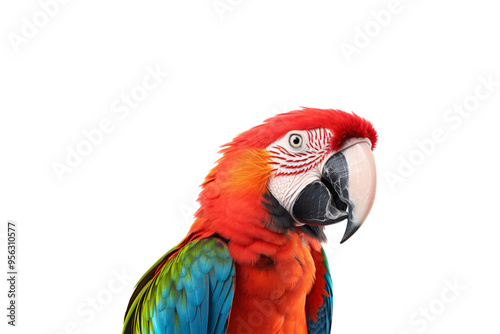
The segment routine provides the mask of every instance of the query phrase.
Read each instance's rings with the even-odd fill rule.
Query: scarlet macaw
[[[206,177],[198,200],[200,205],[189,233],[179,244],[159,259],[139,281],[127,307],[123,334],[177,333],[330,333],[332,317],[332,283],[326,256],[320,242],[327,242],[323,227],[347,219],[347,227],[342,242],[350,238],[363,223],[373,204],[376,183],[375,166],[372,152],[377,140],[377,135],[371,123],[355,114],[336,110],[302,108],[267,119],[264,123],[237,136],[221,150],[222,156]]]

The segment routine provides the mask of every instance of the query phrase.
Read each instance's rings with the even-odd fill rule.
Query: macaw
[[[330,333],[332,322],[332,281],[326,255],[320,243],[326,242],[325,226],[348,220],[342,242],[346,241],[358,230],[370,211],[374,200],[376,184],[375,164],[372,151],[376,145],[377,135],[371,123],[355,114],[338,110],[303,108],[266,119],[264,123],[238,135],[220,151],[221,157],[202,183],[198,201],[200,205],[193,224],[185,238],[155,263],[139,281],[128,304],[123,329],[124,334],[197,333]]]

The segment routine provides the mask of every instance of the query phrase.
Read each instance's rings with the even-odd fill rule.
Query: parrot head
[[[217,165],[207,176],[199,200],[201,205],[196,215],[198,220],[202,220],[214,231],[229,239],[238,238],[243,245],[251,236],[250,232],[244,233],[240,231],[251,231],[254,235],[264,228],[277,233],[300,231],[320,241],[326,241],[324,226],[347,220],[347,227],[341,243],[350,238],[362,225],[371,209],[374,200],[376,187],[376,174],[373,150],[377,140],[377,134],[370,122],[354,114],[338,110],[302,108],[267,119],[264,123],[242,133],[222,148],[222,156]]]

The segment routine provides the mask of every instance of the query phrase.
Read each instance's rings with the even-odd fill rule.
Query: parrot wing
[[[215,334],[226,333],[233,298],[235,283],[235,267],[226,244],[214,237],[182,243],[164,256],[141,279],[131,300],[126,314],[123,334],[157,334],[161,333],[174,334],[206,333]]]
[[[324,289],[324,292],[320,293],[322,299],[322,303],[319,307],[317,311],[315,320],[309,317],[307,322],[308,334],[323,334],[331,332],[332,314],[332,305],[333,299],[332,286],[332,282],[327,259],[326,255],[323,249],[321,251],[322,260],[321,264],[323,265],[324,270],[324,274],[322,275],[324,282],[324,286],[322,290]]]

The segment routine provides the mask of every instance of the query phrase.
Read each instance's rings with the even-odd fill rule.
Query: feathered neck
[[[222,150],[223,157],[217,162],[217,166],[210,171],[202,185],[202,190],[199,197],[200,207],[195,216],[196,220],[191,229],[190,233],[216,234],[227,240],[230,252],[239,262],[255,264],[260,259],[262,255],[273,258],[282,247],[296,234],[302,236],[303,232],[292,225],[284,229],[278,226],[272,217],[272,201],[266,187],[268,179],[272,171],[269,154],[266,150],[251,148],[241,148],[229,146]],[[308,239],[307,235],[303,236]]]

